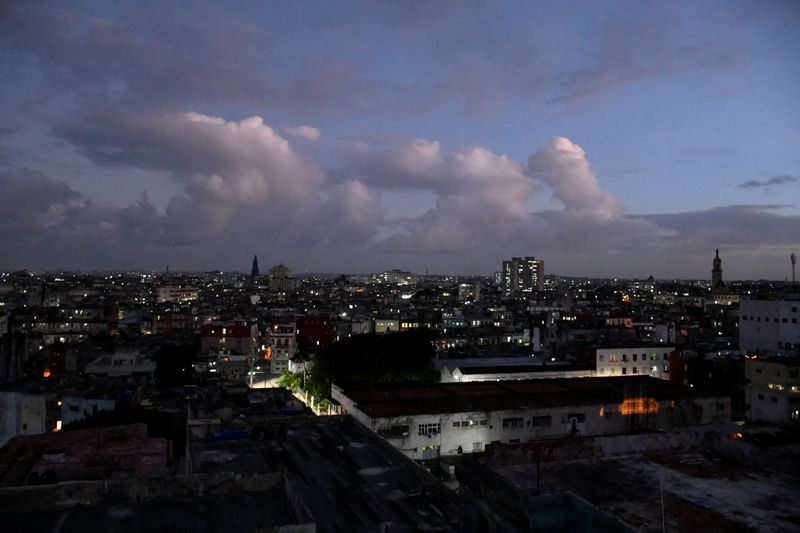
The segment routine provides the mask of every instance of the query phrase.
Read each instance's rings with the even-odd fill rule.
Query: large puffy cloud
[[[556,199],[562,202],[567,212],[586,214],[604,218],[611,218],[621,215],[622,206],[608,193],[601,189],[595,173],[591,168],[583,148],[566,138],[557,136],[529,158],[529,167],[532,172],[550,186]]]
[[[529,215],[528,203],[534,191],[533,182],[520,164],[504,155],[498,155],[481,146],[467,147],[448,154],[443,153],[439,141],[415,139],[399,143],[381,144],[354,141],[345,147],[341,172],[358,178],[368,185],[385,190],[402,190],[434,193],[436,197],[435,205],[420,217],[400,220],[399,227],[389,228],[390,237],[379,248],[385,251],[398,251],[404,253],[456,253],[469,248],[478,240],[505,239],[514,228],[525,223]]]
[[[85,114],[85,120],[60,126],[57,132],[91,160],[102,166],[156,170],[166,172],[184,186],[184,194],[171,198],[160,221],[159,239],[172,244],[191,244],[225,234],[236,220],[246,216],[248,211],[256,212],[261,222],[270,224],[269,236],[280,242],[285,234],[295,233],[294,242],[309,246],[333,241],[352,242],[370,238],[382,217],[379,202],[363,184],[353,179],[333,183],[322,169],[299,154],[286,139],[257,116],[236,122],[196,113],[146,114],[108,110],[96,110]]]
[[[428,190],[444,197],[471,199],[483,204],[483,210],[495,212],[496,217],[523,217],[527,212],[527,203],[533,191],[533,183],[520,164],[504,155],[498,155],[481,146],[467,147],[448,154],[442,154],[440,141],[414,139],[406,142],[387,144],[353,142],[346,146],[343,156],[343,172],[357,177],[368,184],[380,188],[406,190]]]
[[[108,166],[143,168],[168,172],[184,185],[186,196],[172,197],[167,208],[165,234],[175,242],[193,242],[222,233],[238,209],[264,206],[267,202],[296,204],[305,202],[317,195],[326,178],[323,171],[297,154],[286,140],[258,116],[235,122],[196,113],[185,113],[158,115],[128,113],[110,110],[89,112],[82,122],[63,125],[58,131],[61,136],[76,146],[81,153],[98,164]]]

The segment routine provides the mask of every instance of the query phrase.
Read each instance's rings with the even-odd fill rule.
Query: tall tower
[[[259,273],[259,269],[258,264],[257,255],[254,255],[253,261],[252,263],[251,276],[252,278],[256,278],[260,275]]]
[[[722,280],[722,275],[721,260],[719,256],[719,251],[720,250],[716,249],[716,254],[713,260],[712,277],[712,292],[718,292],[722,290],[724,286]]]

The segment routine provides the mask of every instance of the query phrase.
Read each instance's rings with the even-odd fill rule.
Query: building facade
[[[740,304],[740,316],[739,339],[740,350],[749,353],[784,355],[800,355],[800,297],[796,297],[773,300],[742,300]]]
[[[789,358],[746,358],[745,363],[745,374],[748,385],[746,390],[745,413],[749,420],[755,422],[786,423],[800,423],[800,358],[796,357]]]
[[[522,258],[515,257],[502,263],[501,278],[501,287],[505,296],[517,296],[523,294],[542,290],[544,281],[544,268],[542,260],[538,260],[531,256]]]
[[[338,402],[341,412],[351,415],[411,458],[421,460],[482,451],[487,444],[524,442],[580,436],[614,435],[648,430],[652,431],[707,424],[730,422],[730,397],[707,397],[683,385],[645,377],[629,378],[552,379],[500,382],[460,383],[374,387],[369,388],[352,384],[332,385],[332,398]]]
[[[668,380],[670,376],[670,356],[675,350],[675,346],[669,345],[656,345],[652,346],[628,346],[597,348],[595,352],[596,372],[597,377],[635,375],[648,376]]]

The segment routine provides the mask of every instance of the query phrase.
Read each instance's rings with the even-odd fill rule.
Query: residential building
[[[516,296],[527,293],[530,293],[542,290],[544,281],[544,268],[542,260],[538,260],[531,256],[522,258],[515,257],[502,263],[501,278],[501,287],[505,296]]]
[[[668,380],[670,371],[670,355],[676,350],[674,345],[620,345],[611,347],[599,347],[595,349],[595,363],[598,377],[633,375],[641,375]]]
[[[296,324],[273,324],[267,331],[266,337],[267,345],[266,357],[269,361],[271,374],[278,375],[289,369],[289,361],[296,351]]]
[[[740,307],[739,347],[745,353],[800,355],[800,296],[793,295],[773,300],[741,300]]]
[[[753,422],[789,423],[800,423],[800,357],[761,358],[756,356],[745,360],[745,374],[747,382],[746,397],[746,416]]]

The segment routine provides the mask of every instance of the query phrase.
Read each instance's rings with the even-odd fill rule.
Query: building
[[[524,360],[528,363],[517,362],[510,364],[501,362],[498,364],[493,361],[494,358],[481,358],[473,361],[483,363],[481,364],[464,363],[446,364],[440,368],[440,383],[452,382],[501,381],[558,378],[581,378],[595,377],[596,373],[593,365],[576,365],[532,363],[530,358],[515,358]],[[497,358],[505,361],[511,358]]]
[[[458,287],[459,290],[458,295],[459,302],[464,303],[468,303],[479,302],[481,299],[481,283],[461,283]]]
[[[288,267],[282,264],[279,264],[269,269],[269,287],[271,291],[278,292],[291,292],[297,289],[299,285],[299,280],[292,277],[292,272]]]
[[[352,383],[332,385],[332,396],[343,413],[349,414],[382,436],[412,459],[421,460],[482,451],[487,444],[524,442],[580,436],[611,435],[650,430],[654,431],[705,424],[730,422],[730,397],[710,396],[682,385],[663,380],[644,377],[553,379],[495,382],[388,385],[383,386]]]
[[[137,378],[146,378],[152,380],[156,370],[156,362],[144,356],[136,350],[119,350],[109,355],[103,355],[90,362],[85,368],[85,374],[99,376],[105,376],[111,378],[122,378],[126,379]]]
[[[542,260],[536,260],[533,256],[521,258],[515,257],[502,263],[501,278],[501,286],[503,293],[507,296],[517,296],[521,294],[530,293],[542,290],[544,281],[544,268]]]
[[[254,255],[252,263],[251,272],[251,278],[254,279],[260,276],[257,255]]]
[[[76,396],[68,395],[62,397],[59,402],[61,407],[60,417],[61,424],[65,425],[83,420],[100,412],[104,412],[113,411],[116,406],[116,401],[111,399],[103,398],[96,398],[85,396]]]
[[[765,358],[755,357],[745,359],[745,374],[748,385],[746,390],[745,403],[746,415],[749,420],[754,422],[791,423],[795,424],[800,422],[800,357]]]
[[[0,448],[11,439],[18,436],[45,433],[46,404],[44,396],[40,395],[26,394],[14,392],[0,392]]]
[[[599,347],[595,349],[595,363],[598,377],[633,375],[643,375],[668,380],[670,375],[670,356],[675,351],[675,347],[670,345],[621,345],[612,347]]]
[[[742,300],[740,304],[739,344],[740,350],[747,353],[795,355],[800,355],[800,296],[794,295],[772,300]]]
[[[213,350],[225,350],[235,353],[246,355],[255,355],[258,347],[258,328],[256,324],[249,324],[245,321],[230,321],[225,323],[219,322],[202,326],[200,330],[200,350],[202,354],[206,354]]]
[[[334,342],[336,335],[336,331],[334,326],[329,317],[322,315],[307,315],[309,316],[298,317],[296,321],[296,332],[297,344],[300,346],[325,346]]]
[[[722,280],[722,276],[721,259],[719,256],[719,251],[720,250],[716,249],[716,254],[713,260],[712,275],[712,279],[711,288],[713,293],[720,292],[724,291],[724,284]]]
[[[157,303],[186,303],[198,300],[199,296],[199,290],[195,287],[183,285],[176,285],[168,284],[158,288],[157,297]]]
[[[289,362],[296,351],[296,324],[273,324],[268,330],[266,335],[267,345],[267,351],[265,357],[269,362],[270,366],[270,373],[274,375],[278,375],[289,369]]]
[[[379,280],[386,284],[401,285],[415,285],[417,282],[417,276],[413,273],[396,269],[385,271],[378,276]]]

